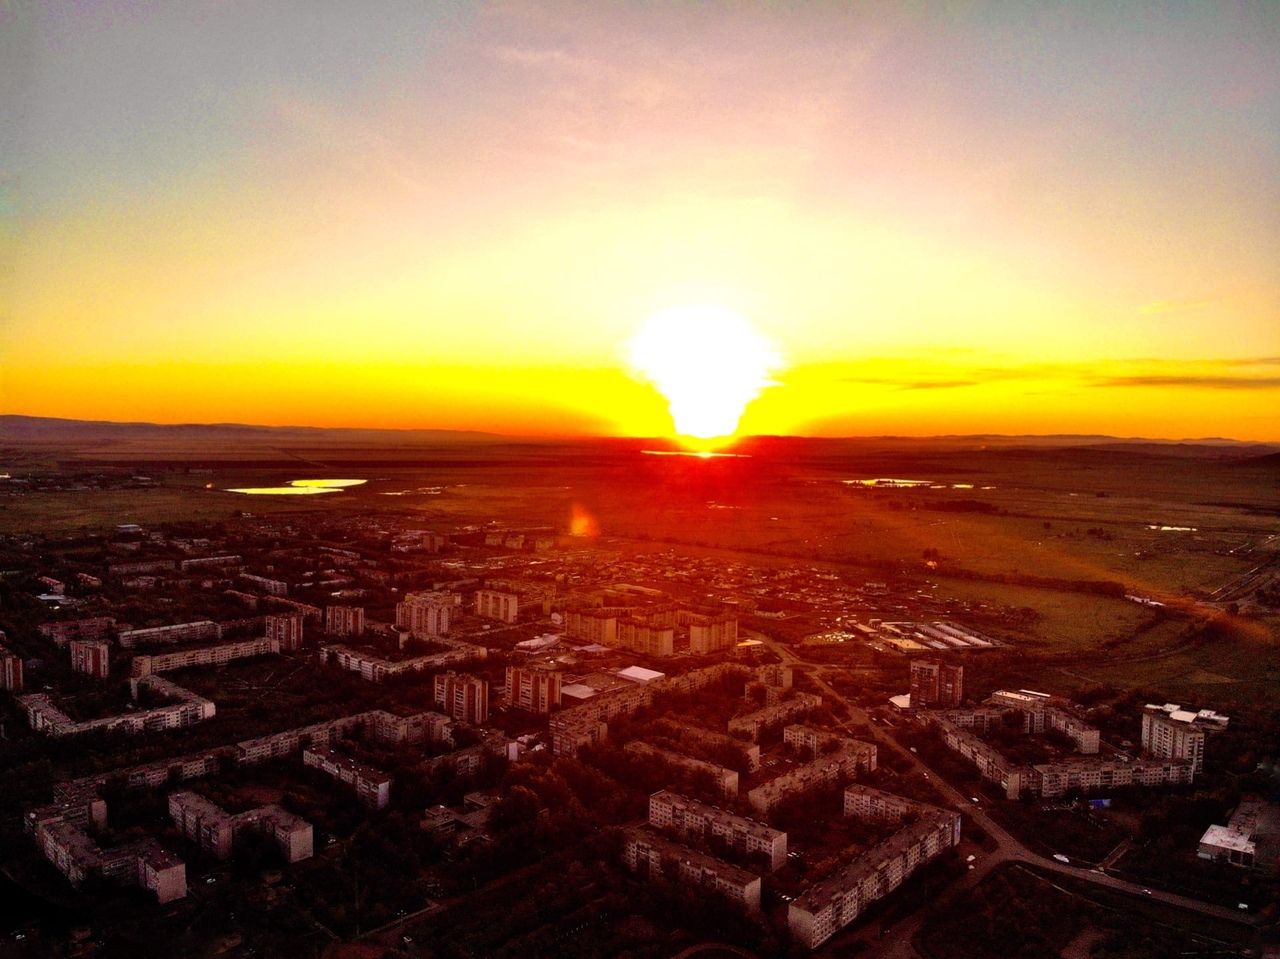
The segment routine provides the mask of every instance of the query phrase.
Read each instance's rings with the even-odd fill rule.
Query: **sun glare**
[[[745,407],[771,382],[770,375],[782,363],[770,342],[737,313],[719,306],[691,305],[671,308],[652,315],[629,342],[629,361],[636,373],[655,387],[666,398],[676,434],[698,446],[734,436]]]

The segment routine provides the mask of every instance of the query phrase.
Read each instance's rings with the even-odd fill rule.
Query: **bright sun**
[[[737,313],[717,306],[691,305],[668,308],[650,317],[629,343],[629,360],[635,370],[665,395],[677,434],[706,441],[734,435],[744,409],[771,381],[770,374],[782,363],[771,343]]]

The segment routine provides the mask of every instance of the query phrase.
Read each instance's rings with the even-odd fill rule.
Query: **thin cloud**
[[[1280,389],[1280,377],[1248,377],[1224,375],[1136,375],[1111,377],[1095,380],[1091,385],[1101,387],[1193,388],[1228,390],[1263,390]]]

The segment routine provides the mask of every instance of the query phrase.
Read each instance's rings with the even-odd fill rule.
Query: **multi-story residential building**
[[[446,650],[421,656],[393,660],[384,658],[374,653],[341,645],[327,645],[320,648],[320,663],[333,663],[344,669],[359,673],[364,679],[374,682],[380,682],[389,677],[420,671],[486,660],[488,652],[486,647],[438,637],[432,641],[437,645],[448,646]]]
[[[859,784],[852,784],[845,789],[843,797],[844,815],[850,818],[872,821],[900,821],[910,813],[919,811],[922,804],[914,800]]]
[[[816,883],[789,905],[788,924],[793,938],[807,948],[816,948],[854,920],[873,903],[887,895],[907,880],[916,869],[959,843],[961,823],[959,813],[894,797],[869,795],[865,787],[851,787],[860,792],[852,802],[846,794],[846,815],[867,815],[871,818],[900,821],[906,811],[914,812],[918,817],[829,877]],[[900,811],[902,802],[910,803],[909,810]]]
[[[109,678],[110,668],[109,642],[103,640],[72,640],[69,645],[71,665],[73,671],[104,679]]]
[[[714,890],[750,913],[760,911],[761,878],[747,870],[650,832],[638,829],[627,830],[624,838],[623,861],[632,872],[651,878],[659,878]]]
[[[451,612],[454,605],[453,598],[449,593],[435,592],[408,593],[403,600],[396,608],[396,626],[408,628],[414,637],[436,637],[449,633]]]
[[[7,647],[0,647],[0,688],[16,693],[22,691],[24,684],[24,673],[23,660]]]
[[[1100,747],[1100,732],[1069,711],[1069,704],[1066,700],[1030,690],[1001,690],[993,693],[988,702],[994,707],[1007,707],[1019,710],[1023,714],[1025,732],[1038,734],[1047,729],[1053,729],[1072,739],[1078,751],[1083,754],[1096,754]]]
[[[674,652],[675,634],[674,627],[657,625],[638,618],[627,618],[617,622],[617,646],[645,655],[659,658],[672,656]]]
[[[92,875],[139,886],[154,893],[161,904],[185,897],[187,892],[185,863],[153,840],[146,839],[107,849],[100,848],[82,826],[60,817],[55,817],[35,822],[33,828],[37,844],[45,856],[74,886],[79,886]]]
[[[744,857],[759,857],[768,863],[768,871],[775,871],[787,863],[787,834],[762,823],[669,791],[664,790],[651,794],[649,804],[649,825],[677,834],[683,840],[706,844],[710,836]]]
[[[116,620],[112,617],[104,616],[75,620],[46,623],[39,626],[39,633],[61,647],[76,639],[96,640],[108,638],[116,626]]]
[[[961,729],[973,729],[986,732],[1002,722],[1008,711],[994,706],[968,706],[958,708],[933,710],[921,718],[928,722],[945,721]]]
[[[325,606],[325,631],[327,635],[345,637],[357,637],[363,635],[365,631],[365,611],[363,607],[334,606]]]
[[[910,663],[910,682],[911,704],[913,708],[946,707],[958,707],[963,699],[963,666],[951,664],[935,660],[917,660]]]
[[[1228,717],[1209,710],[1192,711],[1183,709],[1177,704],[1146,704],[1142,714],[1142,749],[1153,757],[1164,759],[1183,759],[1191,761],[1196,774],[1203,772],[1206,735],[1226,728],[1229,722]]]
[[[727,614],[708,616],[681,610],[681,625],[687,625],[689,634],[689,652],[694,655],[703,655],[734,648],[737,644],[739,631],[737,618]]]
[[[1083,755],[1056,762],[1031,766],[1015,764],[1006,758],[997,747],[935,715],[929,717],[938,728],[947,747],[974,763],[982,777],[1004,789],[1007,798],[1017,798],[1024,793],[1051,798],[1073,791],[1089,792],[1135,785],[1156,786],[1192,783],[1195,773],[1191,759],[1139,760],[1131,762],[1101,758],[1095,755]]]
[[[374,767],[360,762],[328,746],[313,746],[303,750],[303,761],[305,765],[318,769],[333,778],[353,788],[359,801],[372,808],[379,809],[385,808],[389,802],[392,780],[390,776]]]
[[[120,577],[152,574],[175,570],[177,566],[177,561],[170,559],[163,560],[148,560],[114,563],[108,565],[108,573],[113,576]]]
[[[553,755],[575,757],[583,747],[593,746],[607,739],[607,722],[594,716],[578,714],[574,708],[552,716],[550,723]]]
[[[300,613],[277,613],[265,615],[265,638],[277,643],[279,652],[296,652],[302,648],[304,633],[304,616]]]
[[[791,689],[794,681],[794,672],[792,667],[780,664],[768,664],[756,668],[755,673],[756,679],[764,685],[781,689]]]
[[[287,862],[297,862],[313,855],[313,828],[305,820],[274,804],[264,806],[231,815],[214,803],[194,792],[180,791],[168,795],[168,807],[171,818],[182,833],[216,858],[225,859],[231,856],[235,840],[248,831],[258,831],[273,839]]]
[[[728,729],[731,734],[748,736],[753,742],[758,742],[762,733],[770,728],[778,726],[806,715],[822,705],[821,696],[807,693],[795,693],[792,697],[772,706],[768,706],[730,719]]]
[[[615,611],[595,610],[576,611],[570,610],[565,615],[565,629],[570,637],[602,645],[617,646],[617,631],[619,612]]]
[[[243,562],[242,557],[238,555],[219,555],[215,556],[199,557],[180,561],[178,566],[179,570],[185,572],[194,570],[238,566]]]
[[[548,713],[561,704],[561,690],[562,680],[559,671],[539,668],[507,666],[505,673],[505,699],[513,707],[536,713]]]
[[[267,577],[242,572],[237,579],[248,587],[254,587],[269,595],[279,597],[288,596],[288,584],[283,581]]]
[[[132,676],[139,677],[180,669],[209,665],[220,666],[239,659],[279,653],[280,649],[278,641],[264,637],[201,647],[188,648],[168,653],[134,655],[131,665]]]
[[[722,663],[648,683],[633,685],[598,695],[584,703],[563,711],[552,717],[550,725],[553,738],[553,751],[555,755],[574,755],[584,746],[600,742],[607,738],[607,722],[616,716],[630,714],[653,703],[655,695],[660,692],[681,695],[691,694],[741,670],[733,665]]]
[[[496,590],[484,589],[476,592],[474,602],[474,610],[477,616],[509,623],[516,623],[518,608],[518,596],[513,593],[500,592]]]
[[[486,721],[489,715],[489,683],[479,677],[450,671],[435,675],[433,682],[433,699],[436,706],[457,721],[478,725]]]
[[[1030,767],[1015,764],[1006,759],[997,748],[976,735],[945,720],[931,716],[929,720],[936,725],[946,746],[974,764],[983,778],[1004,788],[1006,798],[1016,799],[1025,791],[1034,792],[1034,775]]]
[[[861,771],[868,771],[870,763],[874,763],[874,746],[868,752],[867,745],[850,740],[853,745],[842,745],[833,752],[820,753],[817,757],[748,792],[747,799],[750,806],[760,814],[767,814],[786,799],[824,785],[852,779]]]
[[[84,721],[77,722],[55,706],[47,694],[31,694],[19,697],[18,703],[26,712],[32,730],[56,737],[81,734],[101,730],[134,733],[163,729],[181,728],[212,718],[217,710],[214,703],[158,676],[148,676],[131,680],[136,700],[139,690],[144,689],[177,701],[172,704]]]
[[[680,729],[680,735],[683,740],[692,742],[721,751],[733,750],[740,754],[748,772],[756,772],[761,766],[761,751],[759,746],[725,734],[692,725],[683,725]]]
[[[852,751],[859,756],[860,768],[864,771],[874,771],[877,767],[877,748],[874,744],[841,736],[832,732],[801,724],[785,726],[783,738],[784,744],[797,750],[807,752],[810,756],[815,758],[826,752],[831,752],[841,749]]]
[[[1031,787],[1035,793],[1046,798],[1061,796],[1070,791],[1091,792],[1136,785],[1152,787],[1169,785],[1190,784],[1194,779],[1195,772],[1192,760],[1171,759],[1159,760],[1140,758],[1132,762],[1113,760],[1083,758],[1072,761],[1036,765],[1032,767],[1034,775]]]
[[[639,741],[633,741],[624,746],[624,751],[634,756],[657,761],[669,767],[698,776],[706,777],[722,795],[728,798],[736,797],[738,792],[739,774],[734,770],[666,749],[661,748]]]
[[[118,634],[118,639],[121,646],[127,648],[143,645],[206,641],[221,639],[221,628],[217,623],[210,621],[196,621],[192,622],[149,628],[121,630]]]

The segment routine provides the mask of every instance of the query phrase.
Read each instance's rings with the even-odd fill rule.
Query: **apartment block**
[[[868,907],[900,886],[920,867],[959,843],[961,822],[958,812],[911,802],[911,811],[919,814],[918,818],[902,827],[888,839],[859,856],[832,876],[815,884],[789,905],[788,924],[793,938],[808,949],[816,948],[853,921]],[[890,818],[901,818],[893,814],[889,799],[870,798],[866,806],[859,800],[854,803],[854,816],[863,808],[874,809],[873,818],[883,818],[878,811],[884,810]]]
[[[718,791],[728,799],[738,796],[739,774],[734,770],[666,749],[638,741],[633,741],[624,746],[624,751],[631,755],[657,761],[668,767],[708,778]]]
[[[769,871],[775,871],[787,863],[787,834],[762,823],[663,789],[651,795],[649,803],[649,825],[678,835],[681,839],[703,845],[711,836],[742,856],[760,856],[768,863]]]
[[[179,570],[184,572],[205,569],[238,566],[243,562],[242,557],[238,555],[219,555],[187,559],[179,562],[178,566]]]
[[[56,818],[37,823],[34,828],[37,845],[48,860],[75,886],[81,885],[87,878],[94,876],[138,886],[154,893],[161,904],[185,897],[187,893],[185,864],[176,856],[149,838],[108,849],[102,849],[82,827],[66,820]]]
[[[963,699],[963,667],[935,660],[917,660],[910,663],[910,682],[911,702],[912,708],[945,707],[958,707]]]
[[[135,655],[131,663],[132,676],[139,677],[175,670],[200,666],[223,666],[235,660],[279,653],[280,649],[277,640],[264,637],[203,647],[189,648],[168,653]]]
[[[177,566],[177,561],[170,559],[164,560],[148,560],[114,563],[108,565],[108,574],[118,577],[155,574],[175,570]]]
[[[589,610],[585,611],[568,611],[565,615],[565,630],[571,637],[602,645],[617,646],[617,628],[619,616],[618,612],[609,612],[601,610]]]
[[[74,620],[46,623],[38,627],[40,634],[60,647],[66,646],[70,641],[78,639],[93,640],[109,638],[116,626],[116,619],[104,616]]]
[[[509,623],[516,623],[518,608],[518,598],[516,594],[485,589],[477,591],[474,600],[474,610],[477,616]]]
[[[946,746],[974,764],[983,778],[1000,786],[1005,792],[1006,798],[1016,799],[1025,791],[1035,790],[1034,772],[1028,767],[1015,764],[1009,761],[993,746],[967,730],[961,729],[944,720],[930,718],[937,727]]]
[[[578,714],[575,708],[553,716],[550,723],[553,755],[576,757],[581,749],[607,740],[607,723],[594,716]]]
[[[561,690],[562,680],[559,672],[548,669],[507,666],[505,673],[505,684],[504,691],[507,702],[513,707],[536,713],[548,713],[561,704]]]
[[[574,755],[584,746],[604,741],[607,737],[607,721],[619,715],[627,715],[652,704],[656,693],[688,695],[730,676],[742,672],[741,668],[731,664],[719,663],[711,666],[645,684],[635,685],[601,694],[584,703],[563,711],[553,716],[550,723],[554,755]]]
[[[110,644],[104,640],[74,640],[69,643],[70,658],[73,671],[104,679],[109,678],[110,666]]]
[[[1096,754],[1100,747],[1100,732],[1069,711],[1067,701],[1047,694],[1026,690],[1011,691],[1001,690],[993,693],[989,700],[992,706],[1013,708],[1022,712],[1024,719],[1024,730],[1029,733],[1040,734],[1046,729],[1053,729],[1071,738],[1078,751],[1083,754]]]
[[[325,606],[325,631],[327,635],[345,637],[359,637],[365,633],[365,611],[363,607],[334,606]]]
[[[242,572],[237,579],[247,587],[255,588],[267,595],[282,597],[288,595],[288,584],[283,581],[267,577]]]
[[[694,655],[704,655],[734,648],[738,641],[739,627],[737,618],[729,615],[706,616],[682,611],[682,618],[688,620],[681,625],[687,625],[689,634],[689,652]]]
[[[178,701],[172,704],[84,721],[74,721],[54,705],[47,694],[31,694],[19,697],[18,703],[25,710],[30,727],[35,731],[57,737],[80,734],[100,730],[136,733],[146,731],[186,727],[214,717],[217,708],[213,702],[157,676],[150,676],[132,680],[136,697],[138,690],[145,689]]]
[[[420,656],[394,660],[384,658],[374,653],[342,645],[327,645],[320,648],[320,663],[333,663],[341,668],[356,672],[368,681],[380,682],[391,676],[485,660],[488,654],[487,647],[437,637],[432,642],[449,647],[445,651]]]
[[[450,627],[450,619],[454,603],[451,594],[439,592],[408,593],[402,602],[397,605],[395,624],[408,629],[414,637],[436,637],[448,634]]]
[[[743,715],[737,716],[729,720],[728,730],[731,734],[748,736],[753,742],[758,742],[761,734],[769,728],[783,724],[806,715],[822,705],[821,697],[813,694],[805,693],[795,693],[792,697],[772,706],[768,706]]]
[[[731,749],[740,752],[750,772],[756,772],[761,766],[761,751],[759,745],[742,741],[741,739],[693,725],[686,725],[681,728],[681,738],[718,749]]]
[[[1154,758],[1190,760],[1196,774],[1203,772],[1206,735],[1227,728],[1229,718],[1210,710],[1191,711],[1182,709],[1178,704],[1146,704],[1142,714],[1142,749]]]
[[[1159,759],[1141,758],[1132,762],[1123,762],[1115,760],[1080,760],[1034,766],[1033,791],[1046,798],[1061,796],[1070,791],[1091,792],[1136,785],[1152,787],[1192,783],[1195,773],[1193,761],[1189,759]]]
[[[615,645],[644,655],[659,658],[673,656],[675,649],[675,627],[653,624],[637,618],[627,618],[617,622],[617,639]]]
[[[877,748],[874,744],[841,736],[832,732],[801,724],[785,726],[783,738],[784,744],[798,750],[807,752],[814,757],[841,749],[851,751],[859,756],[860,768],[864,771],[874,771],[877,767]]]
[[[694,887],[714,890],[750,913],[760,912],[761,877],[742,868],[644,830],[633,829],[624,834],[623,861],[629,870],[642,876],[679,882]]]
[[[11,650],[6,647],[0,647],[0,688],[16,693],[22,691],[24,684],[24,671],[23,660]]]
[[[457,721],[478,725],[486,721],[489,715],[489,683],[483,679],[467,674],[459,674],[452,671],[435,675],[433,682],[433,699],[436,706]]]
[[[273,839],[286,861],[291,863],[308,858],[313,854],[313,829],[308,822],[277,805],[267,805],[236,814],[230,814],[214,803],[194,792],[182,791],[169,794],[168,807],[171,819],[182,833],[216,858],[225,859],[231,856],[235,841],[247,831],[261,832]]]
[[[300,613],[277,613],[265,615],[265,638],[276,643],[280,652],[296,652],[302,648],[304,636],[304,616]]]
[[[121,630],[118,634],[118,641],[123,648],[131,648],[142,645],[163,644],[186,642],[196,642],[221,639],[221,628],[217,623],[210,621],[196,621],[192,622],[150,628]]]
[[[860,770],[865,771],[869,760],[874,762],[874,756],[869,754],[866,749],[842,746],[834,752],[820,754],[808,763],[795,767],[776,778],[748,792],[747,799],[752,809],[764,816],[785,800],[824,785],[854,778]],[[866,744],[856,743],[860,748]]]
[[[318,769],[333,778],[353,788],[359,801],[365,805],[377,809],[385,808],[389,802],[392,780],[388,775],[374,767],[360,762],[328,746],[315,746],[303,750],[303,761],[306,766]]]

